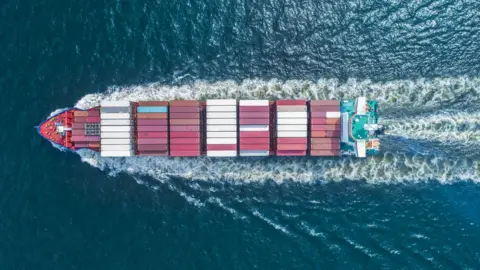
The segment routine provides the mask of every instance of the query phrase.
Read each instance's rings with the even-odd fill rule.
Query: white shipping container
[[[277,119],[277,125],[285,125],[283,124],[290,125],[307,125],[308,120],[306,119],[308,118],[279,118],[281,119]]]
[[[235,125],[237,124],[237,120],[236,118],[226,119],[213,119],[209,118],[211,119],[207,119],[207,125]]]
[[[120,120],[129,119],[131,118],[131,114],[129,113],[101,113],[100,115],[101,119],[115,119]]]
[[[207,136],[207,145],[210,144],[237,144],[237,138],[208,138]]]
[[[100,106],[103,107],[130,107],[130,102],[128,101],[102,101]]]
[[[206,138],[237,138],[237,132],[207,132],[206,136],[208,137]]]
[[[213,105],[217,105],[221,106],[228,105],[235,105],[236,107],[237,101],[236,99],[210,99],[206,100],[206,106]]]
[[[211,118],[212,119],[236,119],[237,117],[237,113],[235,112],[207,112],[207,119]]]
[[[207,156],[216,157],[233,157],[237,156],[237,151],[235,150],[214,150],[216,151],[209,150],[211,151],[207,151]]]
[[[128,119],[123,119],[125,120],[101,120],[101,126],[127,126],[132,125],[132,121]]]
[[[101,139],[101,144],[103,148],[103,145],[129,145],[131,144],[131,140],[129,139]]]
[[[237,126],[235,125],[207,125],[206,128],[207,132],[212,131],[237,131]]]
[[[239,153],[240,156],[269,156],[269,151],[267,150],[241,150]]]
[[[307,118],[307,112],[277,112],[277,118]]]
[[[207,112],[236,112],[237,110],[237,106],[233,105],[229,106],[206,106]]]
[[[133,156],[133,151],[101,151],[101,156],[104,157],[124,157]]]
[[[269,129],[269,125],[240,125],[239,128],[240,131],[268,131]]]
[[[340,112],[326,112],[326,118],[340,118],[341,114]]]
[[[240,106],[269,106],[269,100],[240,100],[239,102]]]
[[[307,136],[307,131],[277,131],[277,137],[286,138],[306,138]]]
[[[101,151],[128,151],[132,150],[132,145],[102,145],[101,147]]]
[[[132,127],[130,126],[101,126],[101,132],[130,132]]]
[[[277,125],[277,130],[280,131],[307,131],[307,125]]]
[[[101,132],[100,136],[101,136],[102,140],[104,138],[131,138],[131,133],[129,132]]]

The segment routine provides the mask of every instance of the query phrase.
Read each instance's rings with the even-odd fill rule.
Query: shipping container
[[[170,119],[170,125],[198,125],[200,124],[200,120],[198,119]]]
[[[271,109],[267,106],[240,106],[239,109],[240,112],[269,112],[269,109]]]
[[[101,151],[101,156],[104,157],[124,157],[133,156],[133,152],[131,151]]]
[[[207,151],[228,150],[235,150],[236,152],[237,146],[238,145],[232,144],[209,144],[211,145],[207,145]]]
[[[269,119],[270,114],[268,113],[270,112],[240,112],[239,117],[242,118],[262,118]]]
[[[326,112],[326,117],[329,118],[340,118],[341,115],[340,112]]]
[[[85,130],[86,129],[73,129],[72,131],[72,135],[75,136],[84,136],[86,135]]]
[[[170,146],[170,150],[173,151],[199,151],[200,147],[198,144],[173,144],[171,145]]]
[[[193,131],[200,131],[200,126],[196,125],[186,125],[184,126],[170,126],[170,131],[172,132],[176,132]]]
[[[325,131],[316,131],[312,130],[310,133],[310,134],[312,138],[319,137],[327,137],[327,132]]]
[[[338,143],[336,144],[312,144],[310,145],[310,149],[315,150],[340,150],[340,144]]]
[[[138,151],[137,156],[168,156],[168,151],[147,151],[143,152],[139,152]]]
[[[277,144],[277,151],[282,150],[305,150],[307,149],[307,145],[305,144]]]
[[[193,132],[170,132],[170,137],[173,138],[200,138],[200,133],[195,131],[191,131]]]
[[[236,105],[224,106],[213,106],[207,105],[206,109],[208,113],[209,112],[236,112],[237,110],[237,109]]]
[[[101,126],[124,126],[131,125],[133,121],[126,119],[124,120],[101,120]]]
[[[255,132],[249,131],[241,131],[240,134],[240,138],[269,138],[270,136],[270,131],[259,131],[261,132],[253,131]]]
[[[168,124],[168,120],[164,119],[138,119],[137,122],[137,126],[165,126]]]
[[[305,106],[278,106],[277,109],[278,112],[307,112],[307,107]]]
[[[85,123],[73,123],[72,125],[72,129],[85,129]]]
[[[240,152],[239,150],[239,155],[242,156],[269,156],[269,154],[270,154],[268,150],[241,150]]]
[[[225,131],[235,131],[237,130],[237,126],[235,125],[207,125],[206,128],[207,132]]]
[[[152,144],[159,145],[163,144],[167,144],[168,143],[168,139],[166,138],[140,138],[136,140],[138,145],[146,144],[144,145]]]
[[[268,150],[270,149],[270,145],[268,144],[240,144],[240,150]]]
[[[138,107],[137,108],[137,112],[140,113],[167,113],[168,111],[168,107],[166,106],[154,106],[150,107],[146,106],[140,106]]]
[[[140,106],[169,106],[168,101],[139,101],[138,104]]]
[[[170,107],[170,113],[199,113],[201,108],[199,107]]]
[[[237,132],[235,131],[219,131],[215,132],[209,131],[206,134],[207,138],[236,138],[237,136]]]
[[[212,118],[212,119],[215,118],[226,119],[231,118],[236,119],[237,117],[237,113],[235,112],[207,112],[206,115],[207,119]]]
[[[237,123],[237,119],[231,118],[229,119],[206,119],[206,124],[209,125],[236,125]]]
[[[133,146],[131,145],[102,145],[101,147],[101,151],[128,151],[132,150]]]
[[[131,114],[127,113],[114,113],[104,114],[102,113],[100,117],[101,117],[102,121],[104,119],[115,119],[119,120],[124,119],[129,119],[131,118]]]
[[[270,119],[268,118],[259,119],[251,118],[240,118],[239,120],[239,124],[242,125],[266,125],[270,123]]]
[[[307,112],[277,112],[277,118],[307,118]]]
[[[85,148],[89,147],[89,144],[86,142],[75,142],[74,145],[75,148]]]
[[[311,156],[338,156],[340,155],[340,151],[336,150],[311,150],[310,153]]]
[[[326,112],[311,112],[310,115],[311,118],[326,118]]]
[[[104,138],[131,138],[132,136],[133,135],[129,132],[101,132],[100,136],[101,136],[102,140]]]
[[[338,144],[340,143],[340,139],[336,138],[312,138],[311,141],[312,144]]]
[[[277,100],[276,102],[277,108],[278,106],[287,105],[306,105],[306,101],[304,100]]]
[[[100,117],[87,117],[85,122],[90,123],[99,123],[100,121]]]
[[[326,134],[327,137],[333,137],[340,138],[341,132],[339,131],[327,131]]]
[[[276,153],[277,156],[306,156],[307,152],[306,150],[278,150]]]
[[[72,136],[71,138],[72,142],[78,141],[81,142],[85,142],[100,141],[100,136]]]
[[[89,110],[88,113],[88,117],[100,117],[100,111],[96,110]]]
[[[239,128],[240,131],[269,131],[269,125],[240,125]]]
[[[306,125],[308,121],[308,119],[306,118],[277,118],[277,124],[280,125],[300,125]]]
[[[74,117],[73,122],[78,123],[84,123],[86,122],[86,118],[88,117]]]
[[[132,130],[132,126],[101,126],[101,132],[130,132]]]
[[[170,154],[171,157],[185,157],[200,156],[200,151],[171,151]]]
[[[95,142],[90,142],[88,143],[88,147],[95,148],[100,148],[101,144],[100,145],[99,141],[93,141]]]
[[[235,138],[207,138],[206,141],[207,145],[212,144],[235,144],[237,143],[237,139]]]
[[[313,112],[333,112],[340,111],[340,106],[312,106],[314,107],[310,107],[310,111]]]
[[[140,145],[137,145],[137,149],[140,151],[167,151],[168,149],[168,145],[164,144],[144,144]]]
[[[176,144],[195,144],[199,145],[200,143],[200,139],[198,138],[170,138],[170,143],[171,145]]]
[[[101,110],[101,114],[108,113],[131,113],[131,108],[129,107],[102,107]]]
[[[288,137],[292,138],[301,137],[307,137],[307,131],[277,131],[277,137]]]
[[[277,128],[278,131],[307,131],[307,125],[278,125]]]
[[[76,117],[86,117],[88,116],[88,112],[86,111],[74,111],[74,114],[72,114]]]
[[[137,135],[138,138],[168,138],[168,133],[166,132],[138,132]]]
[[[340,105],[340,101],[338,100],[311,100],[310,102],[310,106],[338,106]]]
[[[137,131],[141,132],[156,131],[168,131],[168,126],[164,125],[165,126],[137,126]]]
[[[326,120],[326,124],[331,125],[340,125],[341,123],[341,119],[337,118],[327,118]]]
[[[306,144],[307,142],[307,138],[277,138],[277,144]]]
[[[170,119],[198,119],[200,118],[200,114],[198,113],[170,113]]]
[[[166,119],[168,118],[168,114],[166,113],[138,113],[137,116],[138,119]]]
[[[110,145],[127,144],[131,144],[131,140],[129,139],[101,139],[101,145]]]
[[[128,101],[102,101],[101,103],[101,107],[130,107],[130,102]]]
[[[170,101],[170,109],[172,109],[172,107],[196,107],[200,106],[200,102],[196,100],[172,100],[174,101]]]
[[[225,151],[207,151],[207,156],[214,157],[232,157],[237,156],[237,151],[227,150],[223,150]]]
[[[258,107],[263,106],[269,106],[269,100],[240,100],[239,103],[239,105],[243,107],[244,106],[254,106]]]
[[[243,138],[241,136],[239,140],[240,144],[268,144],[270,143],[270,139],[268,138]],[[306,142],[306,139],[305,140]]]
[[[237,105],[237,100],[235,99],[209,99],[205,101],[207,102],[206,103],[207,107],[211,105],[225,106],[232,105]]]
[[[313,125],[323,125],[327,124],[327,120],[326,118],[311,118],[310,120],[310,124]],[[329,120],[330,120],[332,119],[327,119]]]

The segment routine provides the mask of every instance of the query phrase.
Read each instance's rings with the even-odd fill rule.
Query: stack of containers
[[[207,121],[206,130],[207,156],[223,157],[232,156],[237,156],[237,101],[232,99],[233,100],[206,100],[206,107],[207,113],[206,117]]]
[[[340,153],[340,137],[341,133],[340,104],[339,100],[310,100],[310,128],[311,132],[310,145],[310,156],[338,156]]]
[[[305,156],[307,151],[307,108],[305,100],[279,100],[276,102],[277,114],[277,156]]]
[[[270,108],[268,100],[239,100],[239,115],[240,153],[239,151],[240,156],[268,156],[270,147],[270,130],[269,126],[270,116]]]
[[[100,122],[100,111],[96,108],[86,111],[75,110],[73,113],[72,135],[71,140],[73,145],[76,149],[83,148],[91,148],[96,149],[100,148],[100,137],[98,132],[95,133],[87,132],[87,126],[92,125],[98,125]]]
[[[137,125],[136,129],[137,141],[137,155],[142,156],[168,156],[168,101],[140,101],[136,109],[137,113],[136,117],[137,119],[136,123]]]
[[[131,104],[127,101],[105,101],[101,103],[101,111],[100,115],[101,121],[101,156],[110,157],[132,156],[134,154],[132,144],[132,121]]]
[[[200,156],[201,152],[200,147],[200,115],[201,109],[200,102],[195,100],[176,100],[170,102],[170,156]]]

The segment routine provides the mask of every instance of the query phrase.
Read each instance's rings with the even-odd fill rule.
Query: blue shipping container
[[[167,113],[168,111],[168,107],[164,106],[154,106],[150,107],[144,106],[140,106],[138,107],[137,108],[137,112],[140,113]]]

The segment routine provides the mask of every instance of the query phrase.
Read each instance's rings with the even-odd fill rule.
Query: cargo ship
[[[380,148],[379,138],[384,132],[384,126],[378,123],[379,103],[374,100],[367,100],[364,96],[351,100],[246,100],[226,99],[155,101],[103,101],[99,106],[84,110],[76,108],[66,109],[48,118],[36,127],[39,134],[54,144],[73,151],[81,149],[90,149],[105,157],[154,156],[187,157],[205,156],[216,157],[259,156],[321,156],[325,157],[354,156],[361,158],[377,154]]]

